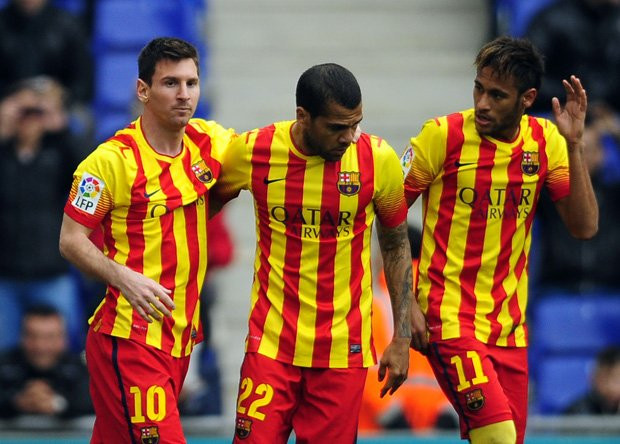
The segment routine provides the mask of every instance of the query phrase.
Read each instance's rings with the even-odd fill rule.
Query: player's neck
[[[147,115],[143,115],[141,121],[141,125],[144,136],[149,144],[157,153],[170,156],[175,156],[180,153],[182,147],[182,143],[185,130],[185,126],[179,129],[170,129],[160,125]]]

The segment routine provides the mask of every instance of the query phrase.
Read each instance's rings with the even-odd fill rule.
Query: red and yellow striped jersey
[[[216,155],[223,152],[233,133],[212,121],[192,119],[186,127],[181,153],[173,157],[157,153],[149,144],[142,131],[140,118],[98,147],[77,167],[70,195],[65,206],[65,213],[78,222],[90,228],[103,227],[103,253],[111,259],[145,275],[171,290],[175,306],[172,317],[147,323],[133,309],[117,288],[108,286],[105,297],[89,321],[96,331],[141,342],[178,357],[188,355],[195,344],[202,339],[199,312],[199,297],[206,270],[207,247],[206,228],[208,217],[208,190],[215,184],[220,172],[220,163]]]
[[[396,152],[383,140],[365,133],[350,146],[340,161],[330,162],[318,156],[305,156],[295,145],[291,136],[292,120],[242,134],[231,143],[224,161],[221,179],[213,190],[219,198],[226,200],[236,196],[242,188],[249,190],[254,198],[257,242],[246,351],[260,353],[273,359],[303,367],[343,368],[372,366],[377,358],[372,342],[371,321],[372,288],[370,251],[372,224],[376,215],[385,226],[394,227],[406,219],[406,207],[401,173]]]
[[[427,317],[432,340],[472,336],[483,342],[503,346],[527,346],[527,331],[525,323],[528,283],[528,258],[534,214],[543,184],[548,188],[552,199],[557,200],[569,194],[568,154],[565,140],[549,120],[524,115],[520,123],[519,133],[515,140],[508,142],[480,136],[475,129],[474,110],[469,110],[427,121],[404,154],[401,161],[405,174],[405,192],[409,204],[423,194],[423,241],[416,294],[420,305]]]

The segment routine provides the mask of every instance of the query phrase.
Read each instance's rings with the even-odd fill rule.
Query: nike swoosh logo
[[[268,185],[272,183],[285,180],[285,178],[269,179],[267,178],[269,177],[264,177],[263,182],[266,185]]]
[[[162,189],[158,189],[150,193],[148,193],[144,192],[144,197],[148,199],[149,198],[161,190]]]
[[[465,166],[471,165],[475,165],[477,163],[473,162],[468,162],[462,163],[458,161],[455,161],[454,164],[455,167],[458,168]]]

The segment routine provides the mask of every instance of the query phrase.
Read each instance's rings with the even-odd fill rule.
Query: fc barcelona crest
[[[360,172],[339,172],[337,186],[340,193],[347,196],[352,196],[358,193],[361,187],[360,176]]]
[[[533,175],[538,173],[540,167],[539,158],[539,152],[532,152],[526,151],[522,153],[522,158],[521,167],[524,174],[529,175]]]
[[[485,402],[485,398],[483,394],[481,389],[475,389],[465,394],[466,402],[468,409],[474,411],[479,410],[483,407]]]
[[[236,421],[235,433],[239,439],[245,439],[249,436],[251,432],[252,420],[246,418],[238,417]]]
[[[148,426],[141,428],[141,442],[144,444],[158,444],[160,438],[158,430],[158,426]]]
[[[200,160],[200,161],[192,165],[192,170],[198,179],[203,183],[210,183],[213,179],[213,174],[209,167],[206,164],[204,160]]]

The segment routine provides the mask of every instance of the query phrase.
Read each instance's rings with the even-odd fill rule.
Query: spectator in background
[[[52,416],[67,418],[93,413],[88,390],[88,374],[85,364],[79,355],[70,353],[67,346],[67,334],[64,321],[60,313],[52,307],[39,306],[28,309],[22,320],[21,345],[0,355],[0,417],[7,418],[28,414]]]
[[[22,79],[40,75],[48,75],[58,80],[69,93],[70,104],[80,103],[85,104],[90,102],[93,90],[92,73],[92,57],[88,40],[78,18],[53,6],[50,0],[10,0],[7,6],[0,10],[0,58],[3,62],[0,66],[0,88],[10,85]]]
[[[18,341],[20,319],[25,308],[42,303],[53,306],[61,312],[66,321],[72,347],[78,349],[85,330],[82,326],[79,296],[75,279],[70,275],[69,265],[58,253],[58,240],[66,194],[71,182],[71,174],[82,155],[77,140],[68,132],[64,87],[48,77],[37,77],[20,81],[0,104],[0,225],[0,316],[0,349],[15,346]]]
[[[581,398],[575,401],[565,412],[566,414],[607,415],[616,415],[620,413],[620,349],[616,346],[612,346],[602,349],[597,356],[595,367],[592,377],[591,390]]]
[[[620,111],[620,84],[618,80],[620,73],[620,9],[620,0],[557,0],[533,16],[525,35],[545,56],[546,71],[537,99],[532,108],[532,112],[551,114],[551,97],[561,97],[564,93],[561,81],[573,74],[581,79],[582,83],[588,86],[588,99],[591,105],[600,102],[612,107],[616,112]]]
[[[587,116],[584,140],[588,149],[584,151],[584,159],[591,177],[596,198],[599,204],[601,221],[597,236],[585,243],[575,239],[565,230],[557,228],[561,226],[561,220],[548,196],[540,200],[537,215],[535,234],[538,240],[532,267],[532,289],[535,296],[541,297],[546,293],[558,291],[579,294],[596,292],[613,293],[620,295],[620,274],[617,267],[620,262],[620,227],[617,222],[620,218],[620,208],[617,197],[620,193],[620,170],[618,166],[620,153],[620,120],[609,110],[600,106],[595,108]]]

